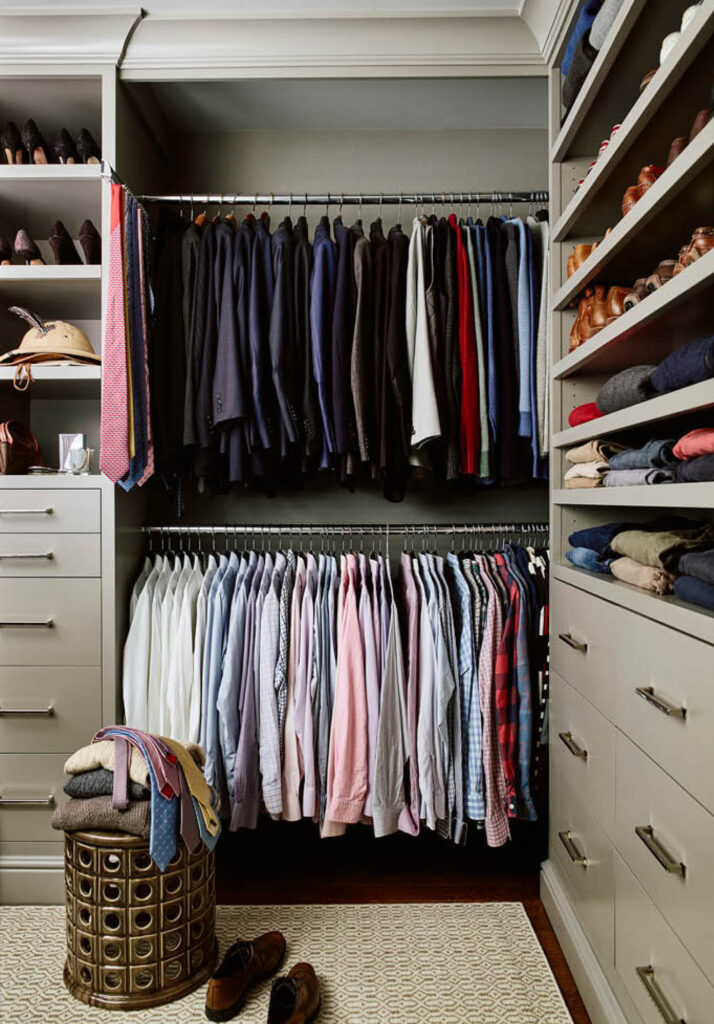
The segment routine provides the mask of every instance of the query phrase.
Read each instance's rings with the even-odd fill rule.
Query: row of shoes
[[[25,265],[45,265],[45,261],[38,246],[26,230],[20,229],[16,235],[12,246],[5,236],[0,235],[0,267],[12,265],[13,250]],[[47,239],[57,265],[81,265],[83,261],[69,232],[61,221],[55,221]],[[86,219],[80,227],[78,238],[87,265],[97,265],[101,263],[101,237],[91,220]]]
[[[644,77],[640,85],[640,92],[647,86],[659,69],[666,61],[681,37],[682,33],[686,31],[701,7],[702,0],[698,0],[698,2],[688,7],[683,11],[679,30],[669,33],[662,41],[659,54],[659,64],[658,68],[650,70]]]
[[[569,349],[573,351],[623,314],[709,252],[714,248],[714,226],[698,227],[693,233],[690,241],[680,248],[677,261],[672,259],[661,261],[650,275],[636,280],[632,287],[598,284],[587,288],[579,300],[577,314],[571,329]]]
[[[10,121],[5,124],[0,132],[0,143],[6,164],[19,165],[26,163],[42,165],[55,163],[72,165],[81,163],[88,164],[99,164],[101,160],[101,151],[88,129],[82,128],[75,141],[65,128],[61,129],[52,148],[47,144],[35,121],[30,118],[20,130],[15,122]]]
[[[209,981],[205,1009],[206,1017],[212,1021],[229,1021],[239,1014],[245,1003],[251,988],[273,976],[281,968],[286,952],[286,939],[280,931],[265,933],[251,941],[238,940],[228,950]],[[287,975],[276,980],[271,988],[267,1020],[269,1024],[307,1024],[318,1016],[321,1005],[320,985],[312,965],[302,962],[294,965]]]

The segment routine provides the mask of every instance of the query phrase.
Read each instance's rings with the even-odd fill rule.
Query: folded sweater
[[[151,804],[150,800],[130,801],[126,811],[115,810],[110,795],[82,799],[70,799],[61,803],[54,811],[51,823],[55,830],[72,831],[94,830],[125,833],[145,838],[149,838],[151,815]]]
[[[574,464],[586,463],[596,460],[608,463],[616,454],[626,451],[626,446],[615,442],[602,439],[592,439],[577,447],[567,451],[565,456],[567,461]]]
[[[677,441],[673,450],[674,456],[678,459],[684,460],[714,453],[714,428],[701,428],[690,431]]]
[[[630,557],[644,565],[667,570],[676,570],[679,558],[688,551],[705,550],[714,546],[714,525],[708,524],[704,526],[689,529],[655,532],[650,532],[637,529],[623,531],[613,538],[611,545],[614,552]]]
[[[607,461],[599,460],[594,460],[587,462],[581,462],[574,465],[565,473],[565,481],[577,477],[586,477],[598,480],[608,471],[608,465]]]
[[[109,795],[113,795],[114,772],[103,768],[98,768],[93,770],[79,773],[70,777],[63,787],[66,794],[71,797],[78,798],[86,798]],[[128,790],[129,797],[134,800],[149,800],[151,791],[130,780]]]
[[[652,376],[657,367],[653,365],[637,365],[623,370],[613,376],[601,387],[596,400],[596,404],[603,414],[609,414],[645,401],[652,397],[657,393],[653,387],[651,381]]]
[[[662,595],[670,592],[675,579],[674,575],[664,570],[645,565],[629,557],[622,557],[610,562],[610,570],[613,575],[622,580],[643,589]]]

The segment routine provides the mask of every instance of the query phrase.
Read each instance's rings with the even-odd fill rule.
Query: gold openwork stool
[[[177,855],[162,874],[150,858],[148,841],[120,833],[74,832],[65,834],[65,874],[67,925],[67,956],[64,974],[65,986],[74,997],[88,1004],[122,1010],[139,1009],[166,1003],[190,993],[208,979],[216,964],[214,856],[202,844],[198,853],[190,854],[180,840]]]

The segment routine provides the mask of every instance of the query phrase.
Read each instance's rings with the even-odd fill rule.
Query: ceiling
[[[362,2],[356,0],[278,0],[207,0],[200,8],[201,16],[206,17],[212,14],[228,14],[232,17],[251,15],[266,17],[273,15],[304,17],[311,15],[344,16],[350,14],[361,17],[371,14],[387,16],[403,13],[410,15],[421,12],[446,16],[450,14],[519,14],[522,6],[521,0],[366,0]],[[145,0],[141,5],[149,16],[181,13],[196,16],[197,10],[196,0]],[[67,0],[67,7],[96,10],[100,6],[96,0]],[[113,7],[126,9],[126,0],[104,0],[100,7],[106,14]],[[47,8],[49,0],[22,0],[22,8]]]

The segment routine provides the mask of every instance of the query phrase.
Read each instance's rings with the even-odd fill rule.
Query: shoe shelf
[[[679,416],[714,407],[714,378],[651,399],[554,434],[551,443],[553,448],[566,448],[577,445],[591,439],[642,426],[649,423],[657,423]]]
[[[101,234],[101,169],[99,165],[0,165],[0,230],[12,244],[16,231],[23,227],[35,240],[48,238],[54,221],[61,220],[73,238],[77,238],[82,220],[89,218]]]
[[[660,596],[629,584],[612,576],[595,574],[570,565],[553,562],[551,572],[554,578],[612,602],[646,617],[708,642],[714,644],[714,612],[693,604],[681,601],[671,595]]]
[[[633,486],[566,489],[553,489],[552,500],[555,505],[574,506],[597,506],[659,508],[714,508],[714,482],[699,482]]]
[[[50,366],[35,363],[32,367],[33,382],[24,394],[32,399],[91,399],[99,397],[101,385],[101,368],[97,365]],[[9,390],[13,390],[13,379],[17,367],[1,365],[0,370],[0,394],[7,394]]]
[[[55,265],[33,266],[13,266],[0,266],[0,306],[17,305],[26,306],[45,317],[67,318],[71,320],[94,320],[101,318],[101,288],[102,270],[101,266],[78,265],[74,266]]]
[[[714,250],[699,259],[580,346],[555,363],[552,370],[554,379],[563,379],[581,372],[612,373],[632,365],[657,362],[677,346],[711,331],[714,305]]]
[[[612,231],[557,292],[553,299],[553,310],[563,310],[592,281],[600,279],[630,284],[638,277],[651,272],[659,259],[676,258],[679,247],[689,241],[692,230],[698,225],[711,223],[714,208],[714,121],[713,119],[687,147],[677,160],[669,167],[627,214],[616,223]],[[685,204],[672,202],[686,189],[687,195]],[[641,237],[646,229],[646,238]]]
[[[702,106],[711,89],[712,73],[712,58],[709,49],[703,54],[714,34],[714,3],[704,4],[677,43],[665,63],[636,100],[604,154],[599,158],[582,185],[566,206],[553,228],[553,239],[557,242],[573,237],[602,234],[612,210],[612,196],[623,194],[626,186],[635,182],[640,166],[650,163],[664,164],[673,138],[688,134],[692,124],[682,123],[682,111],[670,108],[669,99],[677,88],[702,96]],[[590,155],[594,157],[598,149],[597,144]],[[604,137],[610,137],[608,128]]]

